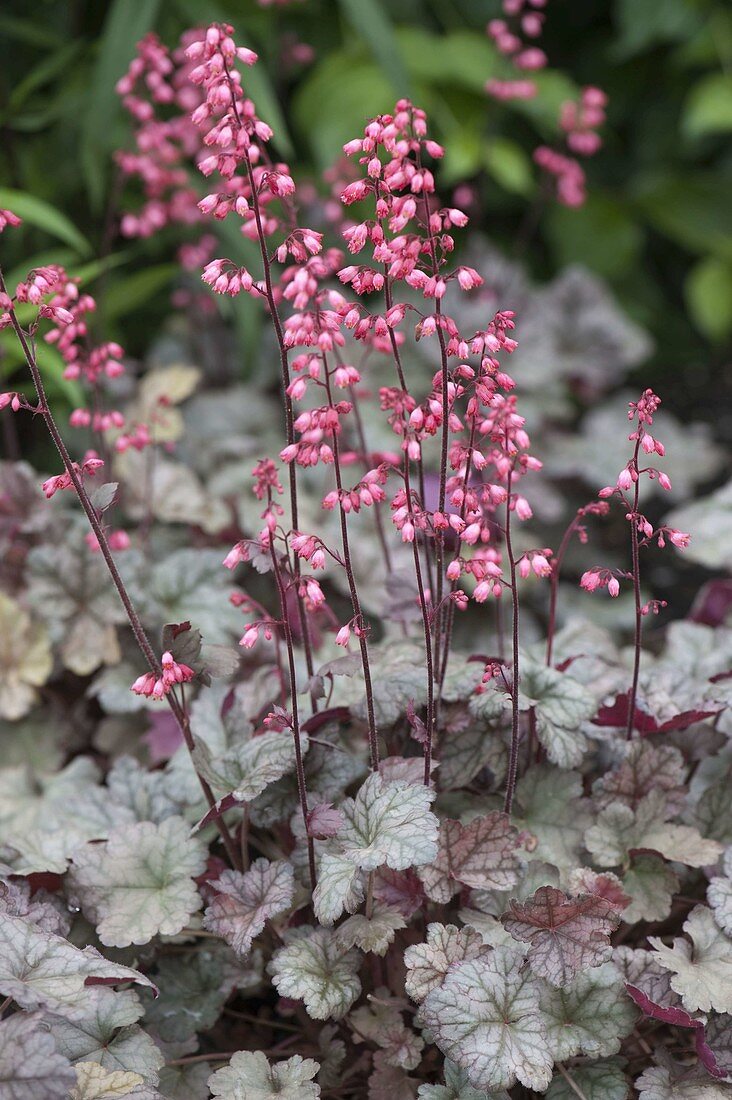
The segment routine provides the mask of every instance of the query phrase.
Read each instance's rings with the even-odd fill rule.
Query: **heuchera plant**
[[[118,401],[124,349],[92,337],[93,298],[58,265],[36,268],[14,288],[0,272],[0,326],[14,330],[35,390],[3,393],[0,406],[42,419],[61,463],[36,491],[26,465],[5,470],[3,497],[26,575],[0,602],[4,656],[0,702],[11,753],[0,775],[0,995],[0,1092],[16,1099],[119,1097],[242,1100],[336,1096],[476,1100],[534,1095],[597,1100],[732,1096],[732,816],[728,799],[731,630],[678,621],[643,654],[643,619],[666,604],[644,597],[641,550],[687,547],[690,535],[641,512],[648,480],[671,489],[653,422],[661,399],[648,389],[629,406],[629,459],[613,483],[577,511],[555,550],[535,541],[527,480],[541,477],[509,362],[521,335],[510,301],[467,331],[455,305],[482,285],[483,274],[455,258],[469,216],[438,198],[440,148],[420,107],[404,99],[345,145],[340,216],[327,227],[302,226],[293,172],[269,152],[272,133],[246,92],[246,69],[258,60],[226,24],[188,33],[177,53],[148,36],[119,88],[137,124],[138,153],[119,156],[123,170],[144,180],[145,207],[122,221],[124,232],[145,234],[176,220],[203,227],[204,239],[184,254],[216,296],[250,295],[268,314],[280,379],[280,453],[262,454],[252,472],[256,513],[248,525],[233,506],[192,521],[194,479],[169,523],[189,523],[191,546],[155,537],[152,495],[175,495],[160,452],[177,438],[175,407],[192,389],[184,370],[142,379],[138,401]],[[630,532],[627,563],[588,566],[580,587],[618,597],[626,580],[632,590],[635,630],[628,650],[590,618],[560,626],[560,575],[570,550],[619,504]],[[581,203],[585,178],[571,155],[595,152],[605,97],[589,88],[561,114],[567,148],[536,151],[566,204]],[[55,345],[88,399],[70,418],[96,444],[75,460],[54,418],[36,353],[38,337]],[[541,68],[542,3],[510,0],[488,32],[520,71]],[[219,255],[208,223],[230,217],[256,247],[257,264]],[[46,683],[72,675],[78,699],[62,719]],[[537,94],[531,80],[491,86],[493,96]],[[148,464],[136,498],[124,463],[138,455]],[[185,158],[194,158],[211,191],[203,196],[188,175]],[[41,747],[22,748],[13,724],[24,721]],[[48,733],[48,714],[63,725],[62,752]],[[14,230],[20,219],[0,210],[0,230]],[[416,342],[433,367],[414,370]],[[90,707],[99,728],[83,741]],[[238,624],[241,650],[226,644]]]

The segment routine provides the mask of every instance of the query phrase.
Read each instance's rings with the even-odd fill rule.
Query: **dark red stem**
[[[71,458],[51,412],[38,365],[25,333],[18,320],[14,308],[8,310],[14,331],[19,342],[33,381],[39,404],[38,411],[44,419],[46,426],[98,542],[99,547],[126,614],[137,643],[150,668],[158,678],[162,674],[159,662],[115,563],[105,532],[77,469]],[[189,751],[193,753],[194,745],[187,713],[173,693],[165,695],[169,706],[180,728]],[[239,852],[225,822],[220,817],[215,820],[233,867],[239,867]],[[210,787],[204,778],[197,773],[203,792],[210,809],[215,806],[216,800]],[[0,293],[8,295],[2,271],[0,269]]]

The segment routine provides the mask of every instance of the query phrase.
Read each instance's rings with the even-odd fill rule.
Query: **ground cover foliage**
[[[724,453],[706,423],[683,423],[637,378],[653,340],[601,277],[572,262],[543,282],[471,225],[474,196],[418,102],[405,98],[342,135],[345,153],[313,186],[257,101],[261,63],[237,29],[217,20],[170,42],[143,36],[117,89],[130,129],[119,152],[118,232],[129,241],[176,237],[173,305],[136,360],[112,337],[93,263],[85,274],[56,254],[11,271],[1,251],[47,210],[8,200],[0,212],[0,335],[13,351],[1,412],[9,449],[49,437],[0,465],[0,997],[0,1095],[19,1100],[138,1098],[249,1100],[347,1095],[375,1100],[722,1098],[732,1095],[732,764],[729,494]],[[599,154],[607,98],[594,84],[557,98],[543,59],[544,3],[508,1],[486,39],[505,67],[481,76],[481,94],[561,117],[526,167],[563,219],[587,214],[587,158]],[[259,367],[242,382],[231,334],[238,324]]]

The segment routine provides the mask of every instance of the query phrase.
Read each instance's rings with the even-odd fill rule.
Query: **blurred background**
[[[549,0],[542,42],[550,65],[536,77],[541,92],[535,100],[498,103],[484,93],[487,79],[506,77],[506,65],[486,34],[486,21],[500,14],[499,0],[306,0],[262,5],[252,0],[35,0],[5,0],[0,17],[0,203],[25,217],[22,230],[3,236],[0,251],[10,282],[38,262],[63,262],[99,300],[98,325],[141,363],[170,339],[203,369],[204,387],[277,384],[262,318],[251,301],[219,302],[192,325],[177,249],[201,231],[172,224],[145,240],[121,235],[122,218],[143,200],[134,180],[124,180],[115,165],[115,151],[133,148],[132,127],[115,90],[142,36],[153,30],[172,48],[186,28],[218,19],[231,21],[239,41],[256,48],[262,62],[246,74],[247,88],[274,131],[276,153],[290,164],[312,210],[329,195],[328,173],[346,140],[357,135],[368,117],[390,108],[398,96],[409,95],[428,112],[434,137],[448,150],[437,183],[442,197],[470,208],[470,260],[486,276],[500,306],[518,308],[520,349],[514,373],[527,392],[529,408],[555,489],[543,487],[545,519],[558,520],[570,484],[580,503],[615,475],[623,449],[624,401],[645,385],[655,387],[672,417],[659,432],[674,457],[677,507],[723,487],[729,471],[724,448],[732,429],[732,7],[727,0]],[[557,140],[559,107],[589,84],[609,95],[601,152],[586,162],[588,199],[579,210],[560,205],[542,182],[531,157],[536,145]],[[728,524],[682,565],[663,565],[653,581],[658,594],[678,588],[687,607],[707,572],[731,564],[732,493],[713,504]],[[76,396],[49,348],[43,350],[50,387],[60,407],[73,407]],[[12,380],[20,364],[11,338],[0,333],[3,375]],[[223,225],[228,254],[245,245]],[[613,430],[619,430],[617,457],[606,449]]]

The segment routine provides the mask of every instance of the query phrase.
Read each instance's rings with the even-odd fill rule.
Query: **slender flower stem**
[[[389,331],[389,338],[400,388],[405,395],[409,393],[406,378],[397,340],[394,332],[390,326]],[[385,304],[387,314],[393,306],[392,279],[389,273],[389,265],[385,263],[383,267]],[[425,538],[424,543],[425,571],[426,580],[431,593],[435,591],[432,579],[432,569],[431,556],[429,550],[429,540]],[[426,507],[426,496],[424,470],[421,447],[417,463],[420,497],[423,507]],[[379,220],[381,231],[385,232],[383,220]]]
[[[507,814],[511,813],[518,772],[519,742],[519,623],[519,606],[516,565],[512,548],[511,527],[511,499],[512,471],[509,471],[507,482],[505,537],[506,549],[510,570],[512,602],[512,663],[513,667],[511,700],[512,704],[512,719],[511,742],[504,809]]]
[[[418,547],[415,539],[412,543],[414,565],[420,606],[422,616],[427,672],[427,719],[426,728],[427,736],[424,745],[424,785],[429,786],[431,782],[433,743],[435,727],[435,674],[431,627],[424,586]],[[404,477],[407,499],[411,506],[412,493],[410,481],[408,456],[405,451],[404,462]]]
[[[86,515],[126,614],[137,643],[151,670],[159,677],[161,673],[160,664],[114,560],[106,534],[79,473],[71,458],[51,412],[37,361],[28,339],[17,318],[12,305],[8,310],[13,328],[30,372],[39,402],[38,408]],[[165,696],[169,706],[180,728],[189,751],[193,753],[194,743],[187,712],[172,692]],[[239,868],[239,854],[234,840],[224,821],[219,817],[216,824],[233,867]],[[207,781],[197,772],[198,778],[210,809],[215,808],[216,800]],[[7,290],[3,274],[0,268],[0,293],[7,295]]]
[[[354,386],[350,385],[349,390],[359,446],[363,457],[363,464],[367,471],[371,468],[365,431]],[[381,511],[378,502],[374,502],[373,509],[377,535],[388,575],[392,570],[392,564],[391,553],[386,539]],[[340,356],[337,356],[340,362]]]
[[[427,740],[424,747],[424,784],[429,785],[431,781],[434,733],[436,722],[436,708],[435,690],[436,668],[432,642],[431,626],[416,534],[412,546],[420,607],[423,625],[428,686],[428,705]],[[390,327],[389,333],[392,352],[401,389],[406,392],[406,382],[398,346],[394,332]],[[408,509],[412,509],[412,494],[409,467],[409,455],[405,448],[403,473]],[[390,281],[388,271],[385,267],[385,300],[387,311],[391,308],[392,302]],[[419,469],[420,482],[423,488],[423,468],[420,460]],[[426,556],[428,570],[430,556]]]
[[[577,526],[578,516],[575,516],[565,531],[553,563],[550,581],[550,593],[547,634],[546,662],[547,666],[551,666],[552,662],[554,640],[556,629],[556,613],[560,572],[567,549]]]
[[[292,401],[288,391],[290,380],[288,353],[284,340],[284,334],[274,291],[271,265],[251,158],[248,148],[244,148],[244,160],[250,191],[265,284],[265,295],[278,347],[285,414],[286,437],[288,446],[294,443],[294,421]],[[298,587],[297,598],[299,618],[308,676],[312,680],[314,673],[311,638],[303,600]],[[299,531],[299,516],[296,465],[292,462],[288,468],[292,528]],[[233,116],[239,128],[244,128],[233,82],[225,64],[225,71],[231,93]],[[296,581],[299,577],[300,564],[297,558],[294,568]],[[311,692],[311,703],[313,710],[317,710],[317,700]]]
[[[454,601],[450,601],[447,610],[445,634],[441,666],[439,670],[439,696],[441,699],[449,661],[450,652],[455,613]],[[467,499],[467,491],[472,469],[472,455],[474,446],[476,430],[475,417],[471,422],[470,434],[468,446],[468,454],[462,486],[462,498],[459,516],[464,521],[466,511]],[[454,593],[457,587],[457,581],[451,581],[450,594]]]
[[[442,416],[438,504],[438,510],[444,517],[446,502],[446,492],[449,444],[449,379],[447,351],[442,325],[441,298],[435,297],[435,314],[437,321],[437,334],[440,351],[441,373],[441,394]],[[435,562],[436,572],[434,629],[435,639],[435,659],[436,669],[440,670],[444,628],[445,610],[443,606],[443,597],[445,576],[444,567],[444,531],[435,531]],[[436,243],[430,220],[429,201],[426,193],[422,193],[425,222],[433,277],[438,280],[439,272]],[[440,697],[438,693],[437,706],[439,712]],[[419,156],[416,163],[421,168]]]
[[[292,727],[295,753],[298,793],[307,843],[310,880],[312,889],[316,887],[316,872],[313,840],[308,831],[308,806],[306,784],[300,738],[300,727],[295,657],[293,640],[287,612],[287,601],[285,585],[277,556],[272,539],[270,539],[270,553],[274,575],[278,592],[283,628],[289,664],[291,705],[293,722]]]
[[[635,609],[634,654],[633,677],[629,696],[628,711],[628,720],[626,732],[626,739],[631,740],[633,735],[635,711],[640,669],[642,629],[642,602],[640,576],[639,546],[637,521],[639,504],[640,484],[638,473],[638,460],[640,441],[636,440],[632,466],[636,474],[636,479],[634,483],[634,495],[633,508],[630,522],[631,526],[631,548],[633,585]]]
[[[344,564],[350,593],[353,614],[358,628],[357,633],[361,654],[366,699],[371,766],[374,771],[378,768],[379,760],[378,732],[376,727],[375,710],[366,630],[357,586],[353,570],[346,514],[341,505],[343,490],[338,433],[335,429],[332,434],[332,444],[335,478],[339,498],[338,509],[340,522]],[[333,407],[333,397],[327,358],[324,352],[322,356],[324,370],[326,391],[329,404]]]

